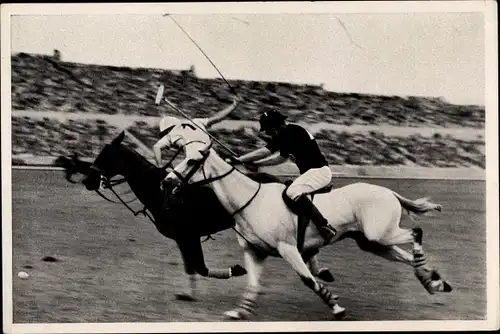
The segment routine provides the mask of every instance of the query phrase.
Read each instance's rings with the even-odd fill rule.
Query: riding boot
[[[318,229],[321,235],[325,240],[325,244],[328,244],[331,240],[336,234],[336,230],[327,224],[328,222],[314,204],[307,196],[303,195],[294,201],[294,206],[300,213],[305,215],[311,219]]]

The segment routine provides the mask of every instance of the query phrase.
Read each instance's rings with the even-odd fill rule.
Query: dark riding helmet
[[[272,128],[278,127],[284,124],[287,117],[283,115],[277,111],[273,109],[268,111],[267,111],[263,114],[261,116],[259,120],[260,126],[260,130],[261,132]]]

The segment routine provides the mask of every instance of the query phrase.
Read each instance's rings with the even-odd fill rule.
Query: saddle
[[[284,201],[288,208],[297,215],[298,219],[297,240],[297,245],[299,252],[302,252],[304,244],[305,238],[305,232],[310,222],[310,218],[304,215],[298,214],[294,211],[293,203],[290,198],[286,195],[286,191],[293,182],[293,180],[288,180],[284,183],[286,187],[282,195]],[[314,199],[314,195],[318,194],[329,193],[333,188],[333,182],[330,182],[328,185],[312,192],[303,195],[309,196],[311,201],[315,200]]]
[[[321,194],[328,193],[332,190],[334,185],[333,182],[332,180],[329,184],[319,189],[309,193],[306,194],[310,196],[313,198],[315,194]],[[293,183],[293,180],[288,180],[283,184],[285,184],[287,188]]]

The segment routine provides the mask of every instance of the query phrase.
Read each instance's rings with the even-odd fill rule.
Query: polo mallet
[[[216,70],[227,85],[232,93],[236,95],[236,91],[235,90],[226,79],[224,76],[213,62],[190,35],[185,31],[179,23],[175,20],[171,14],[165,13],[167,14],[163,14],[164,17],[167,16],[171,18],[172,20],[192,42],[200,51]],[[238,155],[225,145],[218,140],[213,136],[191,120],[191,118],[184,113],[184,112],[165,97],[164,99],[170,107],[180,114],[188,120],[194,125],[198,128],[205,133],[217,143],[228,151],[234,158],[238,158]],[[162,83],[158,89],[155,101],[158,106],[163,98],[164,92],[164,86]],[[238,161],[235,159],[231,159],[234,162]]]
[[[236,92],[216,66],[208,56],[195,41],[182,27],[173,17],[171,14],[167,13],[162,15],[165,17],[168,16],[182,31],[192,42],[212,65],[216,70],[228,86],[232,93],[236,95]],[[230,153],[235,157],[239,156],[225,145],[219,141],[206,131],[197,124],[192,121],[190,117],[185,114],[181,109],[176,106],[165,97],[164,99],[171,108],[180,114],[194,125],[205,133],[209,136],[216,142],[223,147]],[[157,94],[155,100],[155,104],[159,105],[164,95],[164,91],[165,87],[162,83],[158,89]]]
[[[232,155],[228,158],[234,163],[237,163],[242,165],[246,167],[246,168],[250,170],[255,171],[254,167],[248,164],[242,163],[237,160],[238,155],[228,147],[224,144],[220,142],[220,141],[197,124],[187,115],[179,108],[170,101],[165,97],[164,100],[170,107],[192,123],[195,126],[205,133],[213,140],[228,151]],[[162,84],[158,91],[156,99],[158,106],[162,99],[164,90],[164,86]]]
[[[156,105],[159,105],[164,94],[164,86],[165,85],[161,84],[157,92],[157,94],[155,100]]]
[[[171,18],[172,20],[183,32],[193,43],[201,52],[205,57],[212,65],[214,67],[221,77],[223,79],[230,89],[232,93],[236,95],[236,93],[234,89],[229,83],[217,67],[208,56],[201,48],[196,42],[182,27],[173,17],[171,14],[167,13],[162,15],[165,16],[163,17],[167,16]]]

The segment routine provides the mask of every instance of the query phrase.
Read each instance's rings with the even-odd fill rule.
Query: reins
[[[115,195],[119,198],[122,203],[124,203],[124,201],[118,196],[112,187],[123,183],[126,182],[126,178],[121,178],[123,179],[112,181],[108,181],[110,180],[105,179],[103,188],[107,189],[111,189]],[[97,189],[96,192],[103,198],[107,201],[114,204],[120,204],[108,198]],[[137,200],[137,196],[136,198],[126,202],[125,203],[129,203],[133,202]],[[128,193],[131,191],[127,192]]]
[[[213,182],[224,178],[229,175],[234,171],[238,169],[233,166],[232,167],[228,172],[227,172],[221,175],[219,175],[210,179],[205,179],[201,181],[191,184],[194,185],[206,185]],[[258,183],[258,187],[256,191],[252,197],[240,208],[231,214],[231,218],[232,217],[243,211],[246,207],[248,207],[258,194],[260,191],[262,185],[259,181]],[[204,172],[203,170],[203,174],[205,174]]]
[[[235,216],[237,214],[241,212],[248,207],[258,194],[260,191],[262,185],[259,181],[258,186],[258,188],[254,194],[245,205],[244,205],[233,213],[231,216]]]
[[[210,151],[207,151],[206,155],[202,153],[203,157],[202,159],[198,161],[197,165],[193,167],[185,177],[184,177],[174,170],[173,172],[182,182],[186,184],[189,180],[199,168],[203,166],[204,163],[210,154]],[[203,180],[196,182],[190,184],[192,185],[198,185],[200,186],[207,185],[215,181],[220,180],[231,174],[232,172],[236,170],[240,172],[236,167],[232,166],[232,168],[224,174],[216,176],[212,178],[208,179],[206,177],[204,168],[203,167],[202,172],[205,178]],[[241,207],[235,211],[229,216],[233,217],[240,213],[249,206],[256,197],[260,191],[262,183],[258,182],[258,187],[256,191],[250,199]],[[210,144],[209,150],[211,146]]]
[[[135,217],[142,213],[143,215],[147,217],[155,224],[156,223],[153,217],[149,214],[146,206],[143,207],[143,209],[136,211],[131,208],[128,204],[133,202],[137,200],[137,196],[135,199],[128,201],[124,201],[121,197],[112,187],[126,182],[128,180],[124,177],[120,179],[112,181],[105,178],[104,183],[104,188],[110,189],[112,192],[126,208],[134,214]],[[169,166],[171,166],[174,160],[182,151],[184,147],[180,147],[173,156],[162,168],[165,169]],[[107,197],[98,189],[96,191],[98,195],[107,201],[114,204],[121,204],[112,200]],[[187,145],[195,142],[204,143],[200,141],[192,141],[185,144]]]
[[[210,143],[206,151],[200,152],[203,156],[188,173],[185,177],[184,177],[173,168],[172,172],[185,184],[188,184],[189,179],[195,174],[198,169],[203,168],[202,171],[204,176],[203,180],[191,184],[192,186],[203,186],[224,178],[236,170],[240,172],[235,166],[231,166],[231,169],[221,175],[216,176],[207,180],[204,168],[204,163],[210,154],[212,143]],[[156,224],[155,220],[149,212],[146,206],[142,209],[136,211],[128,204],[137,200],[137,196],[135,199],[128,201],[123,200],[121,196],[115,191],[114,186],[127,182],[127,178],[124,177],[118,180],[109,180],[104,177],[103,187],[104,189],[108,188],[118,198],[119,202],[114,201],[105,196],[99,189],[95,190],[100,197],[113,204],[123,204],[135,216],[142,214],[155,224]],[[243,206],[239,208],[230,215],[232,217],[239,214],[249,206],[257,196],[261,189],[262,184],[258,181],[258,188],[248,201]],[[186,146],[195,142],[207,144],[201,141],[191,141],[179,148],[168,162],[161,168],[165,169],[172,165],[172,164],[175,159],[184,148]],[[216,240],[209,235],[202,241],[204,242],[210,239]],[[234,227],[233,228],[236,232],[241,235]]]
[[[110,189],[113,193],[125,207],[131,211],[134,215],[135,216],[137,216],[142,213],[143,215],[147,217],[155,224],[157,223],[155,221],[148,212],[146,206],[141,210],[135,211],[131,208],[128,204],[136,200],[137,200],[137,196],[134,200],[128,201],[129,202],[123,200],[116,192],[113,188],[114,185],[120,184],[126,182],[125,178],[121,179],[112,183],[106,179],[105,184],[105,188],[106,188]],[[104,195],[97,189],[96,191],[101,197],[107,201],[116,204],[120,204],[117,202],[115,202],[109,199]]]
[[[190,184],[193,185],[206,185],[215,181],[220,180],[229,175],[236,170],[237,171],[244,175],[245,174],[235,167],[236,166],[231,165],[231,169],[225,173],[214,177],[209,179],[206,178],[204,167],[204,163],[210,154],[210,150],[205,154],[203,154],[203,158],[188,172],[189,178],[202,166],[202,172],[205,178],[206,179],[196,182]],[[258,187],[256,191],[248,201],[241,207],[235,211],[229,216],[233,217],[240,213],[250,205],[257,196],[260,191],[262,186],[262,182],[258,182]],[[233,226],[232,229],[252,246],[258,252],[266,252],[266,250],[262,249],[246,239],[244,235]],[[184,177],[174,170],[173,172],[185,185],[189,179],[186,177]],[[259,238],[262,242],[268,246],[268,248],[272,248],[267,242]],[[210,239],[209,235],[204,241]]]

